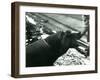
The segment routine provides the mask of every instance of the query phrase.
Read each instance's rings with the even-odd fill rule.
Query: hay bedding
[[[89,57],[87,58],[76,50],[77,49],[70,48],[72,49],[70,49],[63,55],[57,59],[54,63],[55,66],[62,66],[75,65],[85,65],[89,64],[90,58]]]

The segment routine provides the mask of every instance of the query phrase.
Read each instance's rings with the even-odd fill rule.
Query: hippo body
[[[65,53],[70,47],[76,47],[76,45],[71,43],[73,42],[72,40],[76,41],[74,40],[76,40],[76,36],[74,36],[74,37],[70,35],[72,33],[67,32],[66,34],[63,32],[59,32],[54,34],[53,34],[48,37],[47,38],[43,40],[42,39],[40,40],[36,40],[38,41],[34,42],[26,47],[26,67],[35,67],[39,66],[37,67],[42,66],[52,66],[53,64],[58,58],[59,57]]]

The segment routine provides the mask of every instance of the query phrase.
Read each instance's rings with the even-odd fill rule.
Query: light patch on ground
[[[62,66],[75,65],[88,65],[90,60],[89,57],[87,58],[76,50],[77,49],[70,48],[72,49],[70,49],[63,55],[56,60],[54,64],[56,66]]]

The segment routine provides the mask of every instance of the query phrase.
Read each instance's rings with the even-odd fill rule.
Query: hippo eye
[[[82,35],[80,31],[77,35],[79,40],[80,37],[81,39],[81,35]]]

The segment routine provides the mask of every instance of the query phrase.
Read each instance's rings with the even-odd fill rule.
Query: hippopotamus
[[[41,39],[34,42],[27,46],[26,47],[26,67],[33,67],[48,66],[53,66],[53,63],[61,56],[65,53],[66,53],[66,51],[70,48],[76,48],[78,46],[77,42],[78,38],[79,40],[81,35],[80,31],[79,33],[72,33],[72,32],[68,30],[68,31],[65,32],[61,31],[58,32],[49,36],[45,39]]]

